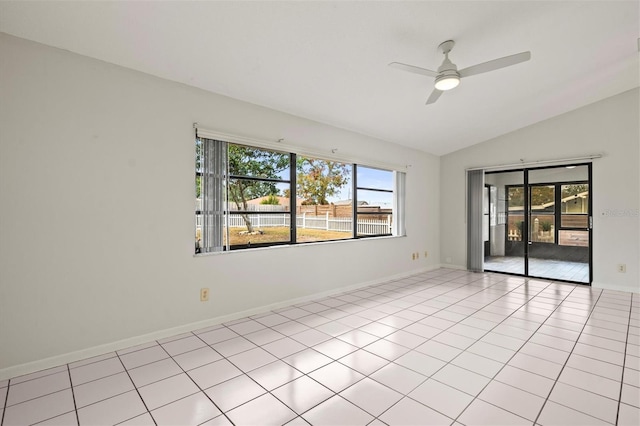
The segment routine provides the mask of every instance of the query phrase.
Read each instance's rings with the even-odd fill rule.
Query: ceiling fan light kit
[[[447,40],[439,45],[438,48],[446,57],[437,72],[427,69],[406,64],[395,62],[390,63],[389,66],[410,72],[431,77],[435,77],[435,88],[427,100],[426,104],[432,104],[439,98],[442,92],[453,89],[459,85],[461,78],[496,70],[502,68],[520,63],[529,60],[531,56],[530,52],[524,52],[517,54],[508,56],[472,66],[458,71],[457,66],[449,60],[448,54],[453,48],[456,43],[452,40]]]
[[[436,77],[435,83],[435,88],[441,91],[445,91],[450,90],[458,86],[460,82],[460,78],[456,75],[444,75]]]

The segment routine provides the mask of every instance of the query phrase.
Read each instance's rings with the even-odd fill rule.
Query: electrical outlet
[[[416,254],[414,253],[412,253],[412,260],[416,260]]]
[[[620,273],[626,273],[626,264],[618,264],[617,267],[617,271]]]
[[[201,288],[200,293],[200,300],[203,301],[208,301],[209,299],[209,288]]]

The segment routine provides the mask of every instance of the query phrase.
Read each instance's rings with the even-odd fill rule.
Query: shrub
[[[277,196],[273,194],[271,194],[261,201],[260,204],[265,205],[279,205],[279,200]]]

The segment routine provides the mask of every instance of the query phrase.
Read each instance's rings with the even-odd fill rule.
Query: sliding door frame
[[[524,276],[529,278],[548,279],[581,284],[591,286],[593,278],[593,207],[592,162],[586,162],[584,163],[562,164],[558,165],[509,169],[494,171],[487,171],[486,174],[491,174],[521,172],[523,173],[523,229],[522,236],[524,247],[524,253],[523,257],[524,267],[524,274],[487,270],[489,272],[507,273],[511,275]],[[530,221],[531,212],[530,210],[531,188],[529,176],[530,171],[560,168],[571,166],[579,167],[587,166],[587,182],[589,187],[588,208],[588,223],[587,227],[589,248],[588,253],[588,258],[589,276],[588,283],[572,281],[546,277],[531,276],[529,273],[529,267],[530,247],[533,243],[532,241]],[[559,224],[561,220],[561,204],[557,201],[562,199],[562,195],[556,192],[554,199],[555,204],[554,217],[554,244],[558,244],[559,232],[562,228]],[[554,181],[547,183],[541,183],[537,182],[533,185],[554,185],[556,189],[564,184],[570,184],[580,182],[576,180],[564,182],[560,181]],[[507,207],[506,212],[507,217],[506,222],[505,239],[508,239],[508,220],[509,212]],[[519,184],[505,185],[505,188],[522,186]]]

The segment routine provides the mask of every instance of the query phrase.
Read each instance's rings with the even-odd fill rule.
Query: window
[[[529,236],[532,242],[549,243],[555,243],[555,192],[555,185],[532,185],[530,188],[530,200],[529,207],[530,211],[529,226],[531,227]]]
[[[353,165],[335,161],[330,161],[311,157],[297,156],[296,186],[298,203],[296,210],[296,243],[349,239],[353,237],[352,225],[353,209],[350,197]]]
[[[195,163],[196,209],[195,254],[286,244],[291,244],[393,235],[403,235],[404,173],[249,146],[202,138],[197,138]]]
[[[561,184],[561,212],[560,221],[561,225],[558,238],[560,246],[589,247],[589,208],[589,185],[586,181],[582,183]]]
[[[356,168],[357,183],[356,187],[357,213],[357,236],[392,235],[393,201],[393,172],[386,170],[376,169],[357,165]]]
[[[525,238],[524,227],[524,186],[512,186],[506,185],[507,199],[507,210],[506,214],[508,218],[508,226],[507,239],[511,241],[521,241]]]

